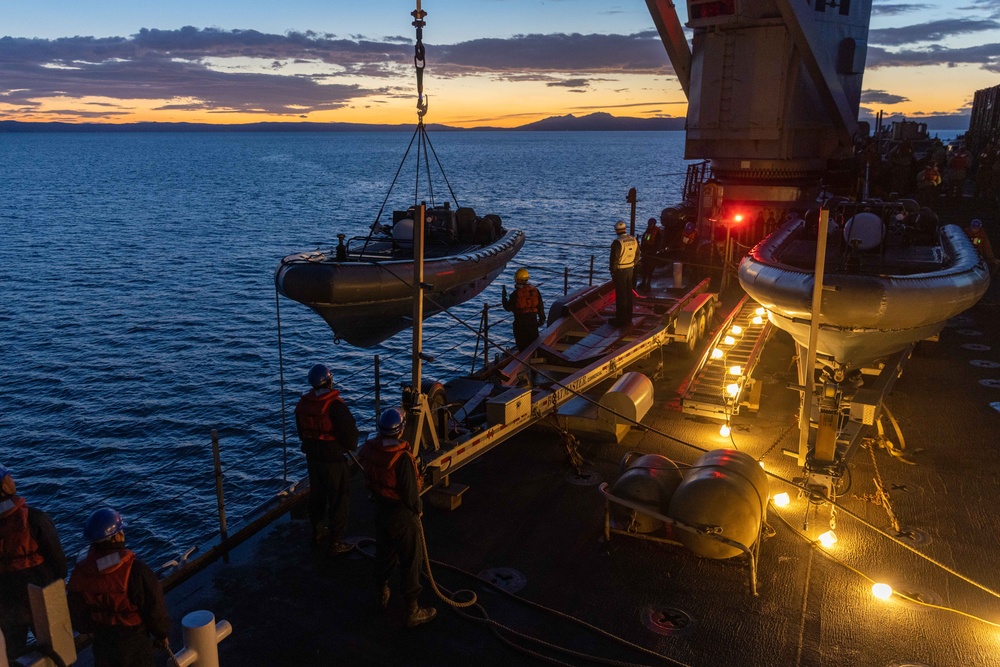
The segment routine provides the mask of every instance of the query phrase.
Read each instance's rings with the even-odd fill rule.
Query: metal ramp
[[[692,373],[688,377],[681,389],[681,408],[683,412],[726,421],[744,406],[755,411],[759,405],[761,383],[751,378],[764,345],[774,331],[761,306],[746,295],[726,318]]]

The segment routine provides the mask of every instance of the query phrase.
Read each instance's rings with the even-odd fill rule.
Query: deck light
[[[734,335],[739,335],[743,332],[742,328],[738,325],[733,325],[731,329],[731,333]]]
[[[740,388],[737,383],[731,383],[726,386],[726,391],[729,396],[734,398],[738,395]]]
[[[730,346],[735,344],[735,339],[731,336],[727,336],[722,340],[723,344],[727,345],[731,345]]]
[[[742,376],[742,367],[738,365],[734,365],[729,368],[729,374],[737,376]]]
[[[826,548],[832,547],[838,540],[836,535],[832,530],[824,533],[819,536],[818,539],[822,546]]]
[[[719,432],[720,436],[725,438],[730,437],[731,429],[728,423],[724,423],[721,428]]]
[[[790,497],[788,493],[782,492],[774,496],[772,500],[775,506],[780,507],[784,507],[790,505]]]
[[[756,315],[752,318],[751,323],[755,325],[759,325],[762,324],[763,320],[762,316],[758,315]]]
[[[765,310],[763,307],[759,307],[754,311],[756,315],[760,316],[764,316]]]
[[[881,583],[877,583],[872,586],[872,592],[875,597],[885,600],[890,598],[893,593],[892,587],[887,584]]]
[[[724,355],[723,351],[717,347],[712,350],[711,357],[713,359],[721,359]]]

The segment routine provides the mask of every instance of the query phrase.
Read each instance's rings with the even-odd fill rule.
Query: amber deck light
[[[874,596],[880,599],[885,600],[889,599],[893,593],[892,587],[887,584],[881,583],[877,583],[872,586],[872,592]]]

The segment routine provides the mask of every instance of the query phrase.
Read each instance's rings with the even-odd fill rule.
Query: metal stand
[[[421,449],[425,425],[428,429],[434,452],[440,449],[440,441],[427,397],[422,390],[422,335],[424,275],[424,262],[426,202],[421,202],[418,208],[413,240],[414,266],[413,286],[414,290],[411,380],[411,403],[409,425],[408,429],[414,457],[418,456]]]
[[[754,543],[749,547],[719,534],[721,528],[717,526],[694,526],[671,518],[651,510],[646,507],[614,495],[609,491],[607,483],[602,483],[599,488],[606,501],[605,512],[605,540],[610,540],[611,534],[618,534],[640,539],[684,547],[682,542],[612,527],[610,504],[615,503],[663,522],[672,527],[715,540],[742,551],[746,557],[749,566],[748,581],[752,595],[757,596],[756,576],[759,551],[766,515],[761,517],[761,529]]]

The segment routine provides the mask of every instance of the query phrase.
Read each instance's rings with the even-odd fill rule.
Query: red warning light
[[[733,221],[738,224],[742,222],[744,218],[745,217],[741,214],[738,213],[733,216]]]

